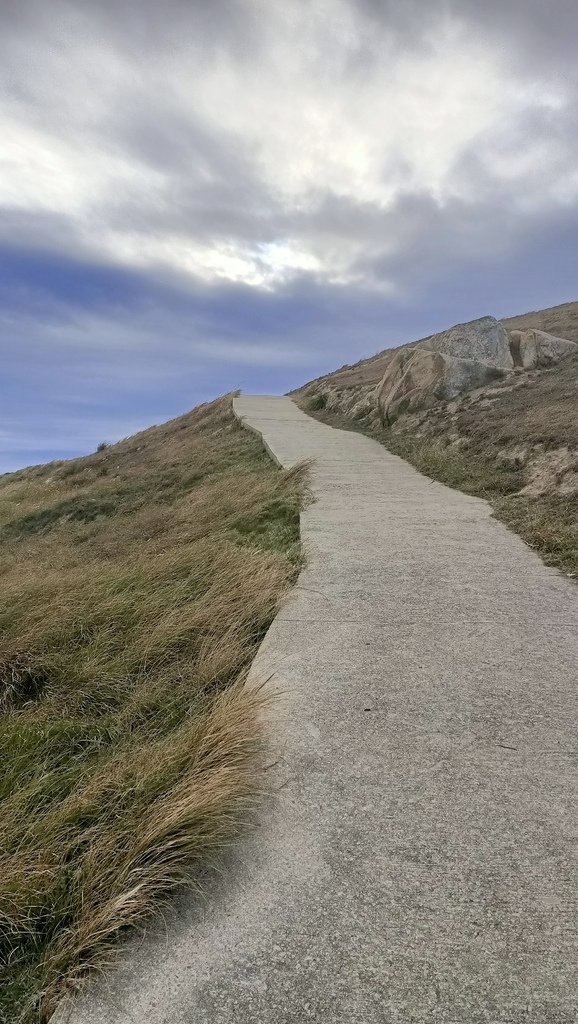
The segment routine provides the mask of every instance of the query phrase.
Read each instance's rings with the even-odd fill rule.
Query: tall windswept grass
[[[247,669],[299,565],[298,520],[304,473],[278,471],[254,436],[242,430],[232,416],[231,397],[226,397],[83,459],[33,468],[0,478],[0,997],[0,1021],[27,1023],[47,1020],[59,996],[91,967],[101,964],[124,931],[143,920],[197,864],[210,862],[231,842],[247,816],[258,788],[259,714],[264,695],[243,685]]]

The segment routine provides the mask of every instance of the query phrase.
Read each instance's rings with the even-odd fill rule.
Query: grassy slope
[[[526,446],[541,445],[546,452],[564,446],[578,451],[578,358],[572,358],[547,371],[528,375],[522,387],[511,390],[507,380],[503,391],[498,385],[489,405],[475,397],[471,401],[466,397],[455,414],[450,416],[447,405],[441,405],[421,416],[403,416],[390,428],[365,420],[354,420],[325,410],[322,393],[311,386],[305,388],[295,397],[306,411],[333,425],[362,431],[376,438],[389,449],[414,464],[421,472],[444,483],[490,501],[497,516],[522,536],[527,543],[538,551],[546,563],[574,576],[578,574],[578,496],[553,493],[530,497],[517,494],[528,482],[528,467],[508,465],[500,460],[499,452],[520,444]]]
[[[33,468],[0,478],[0,756],[3,770],[0,785],[0,1021],[44,1021],[65,985],[73,984],[88,965],[95,965],[124,928],[141,920],[196,861],[207,862],[229,842],[242,822],[255,792],[261,695],[241,687],[245,672],[297,568],[301,473],[277,471],[254,436],[240,429],[233,417],[228,397],[83,459]]]

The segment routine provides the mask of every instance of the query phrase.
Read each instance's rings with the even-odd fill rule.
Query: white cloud
[[[479,200],[477,176],[463,172],[467,155],[479,151],[487,183],[519,190],[519,216],[550,204],[574,202],[578,186],[570,144],[549,145],[547,120],[537,137],[520,139],[519,126],[540,112],[560,115],[569,101],[563,82],[540,78],[540,68],[512,68],[506,45],[500,53],[447,6],[425,19],[415,46],[403,45],[394,25],[365,18],[359,5],[341,0],[321,0],[317,3],[245,0],[246,17],[259,28],[249,50],[246,41],[235,46],[206,40],[194,8],[165,26],[162,44],[134,45],[129,32],[119,32],[98,6],[61,4],[39,7],[22,31],[5,39],[0,202],[4,208],[63,214],[72,225],[80,246],[107,260],[139,268],[165,267],[196,281],[228,281],[271,290],[304,273],[341,285],[376,286],[375,277],[359,274],[360,257],[377,259],[395,250],[398,239],[368,228],[366,214],[359,223],[321,222],[319,214],[329,196],[373,214],[376,223],[410,193],[427,196],[441,207],[455,199],[475,206]],[[186,158],[171,162],[170,153],[145,156],[129,143],[126,133],[137,120],[162,130],[163,110],[167,116],[166,137],[175,148],[184,148]],[[230,233],[223,229],[219,195],[227,188]],[[201,198],[195,207],[183,201],[198,189]],[[234,227],[232,211],[245,219],[241,233]],[[200,152],[199,131],[214,145]],[[391,278],[379,286],[393,290]],[[270,210],[265,226],[260,212]]]
[[[168,233],[160,236],[143,237],[135,234],[113,232],[102,237],[102,244],[107,247],[111,257],[135,267],[146,267],[156,263],[169,265],[202,281],[225,281],[270,289],[290,278],[295,271],[316,271],[321,268],[318,259],[288,240],[249,245],[232,241],[226,242],[216,241],[212,244],[199,244],[192,239]]]

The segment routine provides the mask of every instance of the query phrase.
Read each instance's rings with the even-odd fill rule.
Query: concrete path
[[[433,483],[368,438],[324,426],[300,412],[290,399],[240,397],[235,408],[285,466],[313,458],[312,480],[316,501],[302,516],[302,531],[310,563],[292,597],[269,632],[256,673],[272,665],[287,697],[272,732],[279,791],[256,839],[239,855],[237,868],[201,913],[190,910],[169,926],[168,933],[132,950],[126,964],[61,1019],[83,1024],[297,1024],[311,1020],[326,1024],[570,1024],[578,1019],[576,744],[576,671],[578,663],[578,591],[491,517],[487,504]]]

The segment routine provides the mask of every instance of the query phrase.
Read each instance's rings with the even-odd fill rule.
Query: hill
[[[297,402],[308,412],[331,424],[365,432],[433,478],[491,501],[495,514],[518,532],[549,563],[575,576],[578,570],[578,303],[569,303],[498,322],[489,317],[410,344],[390,349],[312,381],[293,394]],[[486,361],[488,337],[494,346],[491,359]],[[520,343],[526,346],[521,356]]]
[[[0,674],[0,1021],[45,1021],[60,993],[100,958],[126,928],[141,921],[192,866],[211,861],[239,829],[254,798],[259,741],[259,694],[243,687],[245,672],[299,565],[300,473],[279,471],[257,438],[238,426],[229,396],[84,458],[27,469],[0,477],[0,572],[2,576]]]

